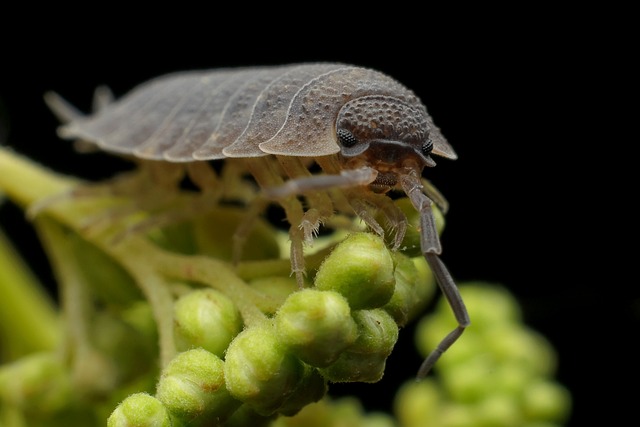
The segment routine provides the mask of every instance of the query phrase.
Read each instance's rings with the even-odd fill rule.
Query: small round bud
[[[496,393],[487,396],[473,405],[473,414],[478,425],[503,427],[514,426],[520,426],[524,425],[524,421],[522,412],[518,404],[516,396]]]
[[[0,367],[0,402],[27,411],[34,410],[41,414],[53,413],[67,406],[71,401],[73,392],[71,378],[67,368],[55,353],[36,353],[22,358],[14,362]]]
[[[414,381],[409,381],[403,384],[396,394],[394,401],[394,412],[397,416],[399,424],[403,426],[417,426],[438,425],[439,418],[441,409],[445,400],[440,387],[431,377],[418,382]]]
[[[232,396],[241,401],[248,404],[260,415],[267,416],[276,412],[280,407],[298,388],[304,374],[304,367],[301,361],[290,352],[278,339],[272,324],[267,321],[244,330],[231,343],[226,354],[224,372],[228,389]]]
[[[522,314],[518,303],[514,296],[506,289],[498,285],[494,285],[480,282],[472,282],[460,287],[460,292],[469,311],[473,313],[473,326],[478,329],[492,328],[501,323],[511,323],[515,322],[520,323],[522,320]],[[439,313],[445,312],[450,313],[450,308],[446,302],[442,301],[437,308]]]
[[[229,344],[242,329],[242,319],[239,312],[231,300],[220,292],[213,289],[194,290],[180,298],[174,303],[174,334],[176,348],[180,351],[200,347],[218,356],[222,357]]]
[[[398,327],[392,317],[385,311],[381,309],[373,310],[362,310],[354,312],[353,316],[358,326],[358,338],[355,343],[342,353],[336,362],[326,368],[322,368],[320,372],[331,382],[377,382],[383,377],[386,360],[391,353],[399,335]]]
[[[371,233],[354,233],[336,246],[329,256],[324,260],[315,277],[315,285],[317,289],[335,291],[347,298],[352,309],[366,309],[380,307],[389,302],[393,294],[395,286],[394,265],[391,254],[381,238]]]
[[[451,369],[458,369],[458,365],[482,354],[491,353],[493,360],[502,363],[518,358],[539,372],[551,372],[555,364],[555,355],[545,340],[520,325],[521,319],[519,308],[515,300],[507,291],[500,287],[477,283],[460,286],[460,291],[468,311],[472,318],[472,325],[465,330],[464,339],[458,340],[439,360],[437,367],[441,372]],[[457,324],[448,304],[443,298],[439,303],[433,315],[427,316],[419,321],[416,331],[416,343],[420,353],[426,356]]]
[[[276,331],[281,341],[287,345],[293,353],[303,361],[313,366],[323,367],[333,363],[344,350],[356,341],[357,335],[357,326],[351,315],[351,310],[345,298],[336,292],[306,289],[290,295],[278,311],[275,320]]]
[[[401,328],[407,324],[423,311],[427,304],[431,299],[435,291],[435,284],[433,276],[423,257],[417,258],[410,258],[400,253],[395,253],[394,258],[396,262],[395,277],[395,290],[389,302],[383,308],[391,315]]]
[[[118,406],[109,417],[107,423],[107,427],[171,427],[172,423],[169,413],[163,404],[157,399],[145,393],[136,393],[128,397],[122,402]]]
[[[478,356],[471,358],[463,363],[459,363],[453,368],[440,370],[443,390],[456,402],[463,403],[467,403],[476,402],[491,394],[495,394],[493,377],[500,368],[496,366],[491,357],[481,354],[480,352]]]
[[[171,414],[184,421],[189,421],[211,417],[223,419],[232,413],[241,404],[231,397],[225,386],[224,371],[224,362],[214,354],[202,349],[195,349],[178,354],[167,366],[163,371],[157,387],[156,397],[170,410]]]
[[[522,398],[522,402],[523,410],[527,417],[532,420],[549,421],[556,422],[560,424],[566,421],[570,415],[571,405],[571,396],[568,390],[560,384],[543,379],[539,379],[528,384],[524,391]]]
[[[278,415],[277,413],[267,416],[259,415],[249,404],[243,404],[224,422],[224,427],[245,427],[249,426],[254,427],[275,427],[273,423],[277,419]]]
[[[487,351],[491,352],[494,358],[498,364],[513,362],[519,363],[522,368],[538,375],[551,375],[555,372],[557,364],[557,357],[555,351],[546,338],[534,331],[520,324],[514,324],[512,325],[496,325],[491,331],[485,334],[485,343]]]
[[[328,389],[327,382],[323,376],[314,367],[306,366],[304,375],[297,389],[284,403],[278,410],[279,413],[286,416],[292,416],[296,414],[307,405],[311,403],[317,402],[324,397]]]

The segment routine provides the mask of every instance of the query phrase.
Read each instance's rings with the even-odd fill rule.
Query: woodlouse
[[[406,218],[386,194],[393,189],[402,190],[420,214],[421,249],[454,313],[458,325],[423,362],[417,377],[424,377],[444,351],[458,339],[471,321],[454,281],[439,256],[441,247],[432,210],[432,202],[439,203],[442,199],[433,187],[422,185],[423,168],[435,166],[431,154],[453,159],[457,156],[414,93],[392,78],[375,70],[343,64],[320,63],[256,68],[235,68],[177,73],[157,78],[137,87],[119,101],[104,105],[93,115],[83,116],[66,106],[59,98],[49,97],[51,107],[68,121],[58,130],[61,137],[89,142],[106,151],[139,159],[175,164],[184,163],[197,182],[203,183],[208,179],[200,166],[215,158],[238,162],[253,176],[267,198],[277,201],[284,209],[290,228],[292,270],[301,284],[304,270],[303,244],[312,240],[319,226],[336,212],[359,216],[375,231],[382,234],[383,230],[368,209],[370,205],[380,210],[396,231],[395,248],[402,242],[407,224]],[[308,167],[314,161],[321,169],[323,174],[312,174]]]

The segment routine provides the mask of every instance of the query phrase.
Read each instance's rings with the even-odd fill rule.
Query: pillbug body
[[[431,205],[442,200],[437,191],[422,182],[423,168],[435,166],[432,155],[455,159],[455,152],[432,121],[425,107],[414,93],[390,77],[375,70],[343,64],[322,63],[258,68],[237,68],[169,74],[141,85],[119,100],[101,108],[97,113],[87,116],[66,113],[68,122],[59,129],[61,137],[88,142],[105,151],[143,160],[185,165],[197,177],[200,164],[218,159],[239,163],[258,183],[265,198],[277,201],[284,209],[290,228],[292,270],[302,284],[304,267],[303,244],[311,241],[318,227],[337,213],[360,216],[376,233],[383,234],[383,230],[369,211],[370,206],[379,209],[396,231],[394,247],[400,246],[407,224],[406,218],[386,194],[391,190],[402,190],[420,214],[421,249],[456,317],[458,325],[427,358],[417,376],[424,377],[438,358],[462,333],[470,320],[454,281],[439,257],[441,249]],[[312,174],[308,168],[315,162],[324,173]],[[63,104],[53,101],[53,109],[64,115]]]

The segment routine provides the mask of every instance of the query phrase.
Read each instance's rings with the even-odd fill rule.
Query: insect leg
[[[304,238],[303,231],[295,224],[301,224],[304,212],[301,203],[296,197],[299,192],[285,193],[276,199],[285,211],[285,214],[290,225],[289,231],[289,235],[291,242],[290,255],[292,271],[295,274],[297,283],[300,287],[304,287],[304,263],[303,242]],[[281,188],[285,186],[280,173],[274,168],[278,165],[270,161],[267,157],[246,158],[245,161],[248,168],[258,184],[267,194],[270,188]]]
[[[210,198],[217,200],[221,197],[223,192],[222,185],[216,173],[207,161],[198,161],[196,162],[192,162],[186,163],[187,174],[193,183],[202,191],[203,197]]]
[[[292,179],[280,186],[265,188],[265,196],[274,199],[280,199],[310,191],[326,190],[333,188],[345,188],[363,185],[367,185],[374,181],[377,176],[377,171],[368,167],[346,170],[341,171],[340,175],[316,175]]]
[[[397,250],[401,245],[406,233],[407,221],[405,214],[395,205],[392,199],[385,194],[380,194],[369,191],[361,191],[361,194],[357,197],[367,201],[371,205],[380,211],[384,216],[387,222],[387,227],[391,229],[390,231],[395,233],[392,250]],[[383,231],[379,235],[384,236],[384,231],[377,222],[375,218],[371,217],[369,222],[363,218],[369,227],[374,229],[379,228]],[[357,200],[355,197],[350,199]]]
[[[115,98],[113,93],[109,87],[101,85],[95,89],[94,94],[92,101],[92,112],[97,113],[102,111],[109,105],[114,102]]]
[[[422,191],[422,184],[416,175],[409,174],[400,176],[400,184],[414,206],[420,212],[421,234],[421,246],[423,254],[431,269],[439,286],[450,306],[457,322],[458,326],[445,337],[423,362],[417,374],[417,380],[425,377],[443,353],[459,338],[470,323],[470,318],[456,284],[445,265],[439,258],[441,247],[431,206],[432,202]]]
[[[424,193],[431,199],[442,212],[442,213],[446,214],[448,210],[449,206],[448,202],[444,196],[440,192],[431,182],[425,179],[422,179],[423,189]]]
[[[386,218],[391,229],[396,231],[394,240],[393,249],[397,249],[403,240],[406,229],[406,217],[397,207],[390,198],[383,194],[378,194],[372,193],[369,189],[358,184],[342,191],[334,191],[330,193],[337,211],[351,216],[354,212],[369,228],[382,237],[384,234],[384,230],[375,218],[375,214],[371,212],[371,206],[380,210]],[[333,175],[338,175],[342,172],[342,167],[335,156],[322,156],[316,158],[316,162],[320,165],[325,173]]]
[[[303,217],[300,227],[303,229],[305,243],[311,246],[313,243],[313,239],[317,234],[322,223],[333,214],[333,204],[331,199],[326,192],[322,191],[308,192],[304,196],[309,206]],[[303,177],[311,177],[312,175],[303,163],[300,158],[289,156],[276,156],[284,170],[291,179],[299,179]]]
[[[350,191],[354,191],[359,194],[357,187],[364,186],[369,184],[374,181],[377,176],[378,172],[374,169],[367,167],[357,169],[343,170],[338,174],[316,175],[302,177],[289,180],[284,184],[278,187],[266,188],[266,197],[278,199],[294,194],[310,194],[314,192],[339,188],[346,188]],[[368,211],[366,202],[361,201],[359,197],[347,197],[349,204],[360,218],[378,234],[383,235],[384,231],[373,217]],[[366,199],[369,191],[363,193]]]
[[[192,162],[185,164],[186,173],[194,184],[201,190],[201,194],[191,200],[187,200],[183,203],[178,202],[178,205],[167,204],[166,209],[128,228],[122,237],[129,233],[136,234],[151,229],[179,222],[182,220],[188,219],[213,209],[217,204],[222,194],[222,186],[219,181],[215,172],[207,162]],[[182,178],[183,174],[178,171],[174,171],[174,176],[166,182],[170,185],[166,188],[171,195],[171,189],[178,186],[178,181]],[[170,170],[165,164],[159,163],[157,167],[156,175],[160,175],[164,173],[171,175]],[[116,243],[121,236],[117,236],[115,240]],[[175,193],[176,201],[178,193]],[[173,201],[168,198],[168,202]]]
[[[67,123],[85,116],[82,112],[72,105],[58,94],[52,91],[44,93],[44,101],[56,117],[61,123]]]

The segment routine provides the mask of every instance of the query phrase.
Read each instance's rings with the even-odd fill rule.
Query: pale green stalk
[[[0,340],[3,353],[1,359],[8,360],[14,360],[23,355],[33,352],[50,350],[56,347],[60,339],[59,320],[54,302],[31,272],[9,241],[0,230]]]
[[[75,231],[110,256],[127,270],[135,280],[152,307],[160,338],[161,360],[164,364],[170,360],[174,353],[171,284],[170,280],[198,282],[222,291],[237,305],[247,325],[265,318],[263,311],[274,311],[274,301],[250,288],[244,281],[240,279],[229,264],[211,258],[181,255],[164,251],[139,235],[131,235],[117,244],[112,243],[111,238],[113,230],[105,229],[98,232],[86,232],[83,227],[86,218],[100,213],[110,206],[116,206],[122,201],[115,198],[104,197],[97,201],[93,198],[84,202],[57,196],[72,188],[78,182],[48,171],[36,164],[5,149],[0,148],[0,190],[4,191],[11,200],[26,209],[33,204],[53,197],[55,202],[44,206],[42,213]]]

